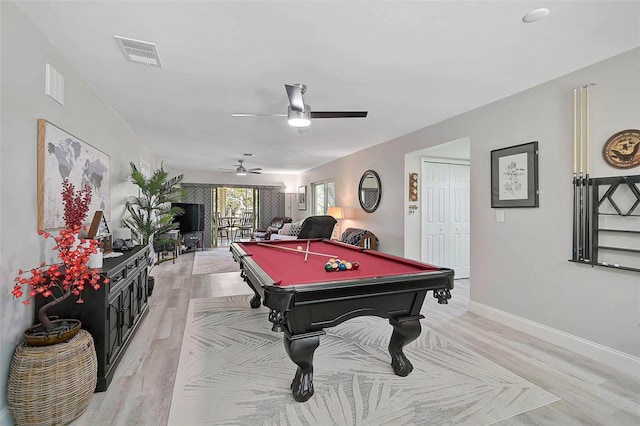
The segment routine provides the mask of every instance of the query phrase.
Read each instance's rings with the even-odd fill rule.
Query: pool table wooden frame
[[[255,242],[233,243],[230,248],[235,260],[239,263],[242,277],[255,293],[251,303],[252,308],[260,307],[261,301],[270,309],[269,321],[273,323],[272,331],[284,331],[284,344],[289,357],[299,367],[290,387],[296,401],[303,402],[313,396],[313,357],[315,349],[319,346],[319,336],[325,334],[323,328],[332,327],[357,316],[373,316],[388,318],[393,330],[389,346],[394,374],[405,377],[412,371],[413,367],[402,351],[403,347],[417,338],[421,331],[420,319],[424,318],[420,313],[426,293],[432,290],[439,303],[446,304],[453,286],[454,271],[334,241],[314,239],[310,241],[312,251],[329,254],[334,253],[348,260],[357,260],[361,265],[359,271],[327,272],[318,268],[319,261],[323,266],[327,259],[309,254],[309,264],[294,264],[298,267],[314,268],[305,278],[303,284],[296,284],[295,279],[283,279],[287,274],[287,265],[283,265],[281,251],[271,247],[264,247],[265,242]],[[294,253],[288,258],[293,262],[302,262],[307,240],[285,241],[269,241],[270,245],[291,248],[299,245],[304,248],[300,254]],[[400,273],[367,275],[368,268],[373,269],[373,261],[379,269],[406,269],[408,273]]]

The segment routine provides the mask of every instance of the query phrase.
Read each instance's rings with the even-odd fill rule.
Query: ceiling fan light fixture
[[[236,175],[239,176],[246,176],[247,174],[246,169],[243,167],[239,167],[237,170]]]
[[[296,111],[291,108],[291,106],[288,107],[288,124],[293,127],[307,127],[311,124],[309,109],[307,105],[305,105],[305,111]]]
[[[550,11],[549,9],[545,8],[540,8],[532,10],[523,16],[522,21],[525,23],[534,23],[539,21],[545,18],[549,15]]]

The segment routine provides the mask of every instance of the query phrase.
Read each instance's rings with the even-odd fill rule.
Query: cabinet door
[[[120,308],[122,317],[121,330],[121,341],[125,341],[129,334],[134,323],[134,314],[135,310],[134,305],[135,297],[134,293],[135,285],[135,281],[133,280],[122,290],[121,297],[121,306]]]
[[[135,312],[136,322],[138,317],[142,312],[144,307],[147,303],[147,289],[146,268],[143,269],[145,270],[141,270],[139,275],[135,279],[135,304]]]
[[[120,350],[122,341],[120,337],[120,319],[121,321],[120,301],[121,297],[118,295],[109,302],[107,315],[106,326],[108,334],[107,363],[109,367]]]

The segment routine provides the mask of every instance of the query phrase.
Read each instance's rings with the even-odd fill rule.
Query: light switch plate
[[[504,210],[497,210],[495,211],[496,215],[496,222],[504,222]]]

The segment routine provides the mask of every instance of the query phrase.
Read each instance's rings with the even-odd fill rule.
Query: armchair
[[[271,240],[278,240],[287,239],[285,240],[298,239],[331,238],[335,224],[337,223],[336,219],[331,216],[325,215],[320,216],[311,216],[305,219],[302,224],[299,231],[294,232],[290,235],[286,234],[273,233],[270,237]]]
[[[311,216],[304,220],[302,227],[298,235],[298,239],[321,238],[331,238],[334,227],[337,222],[334,217],[327,215],[320,216]]]

